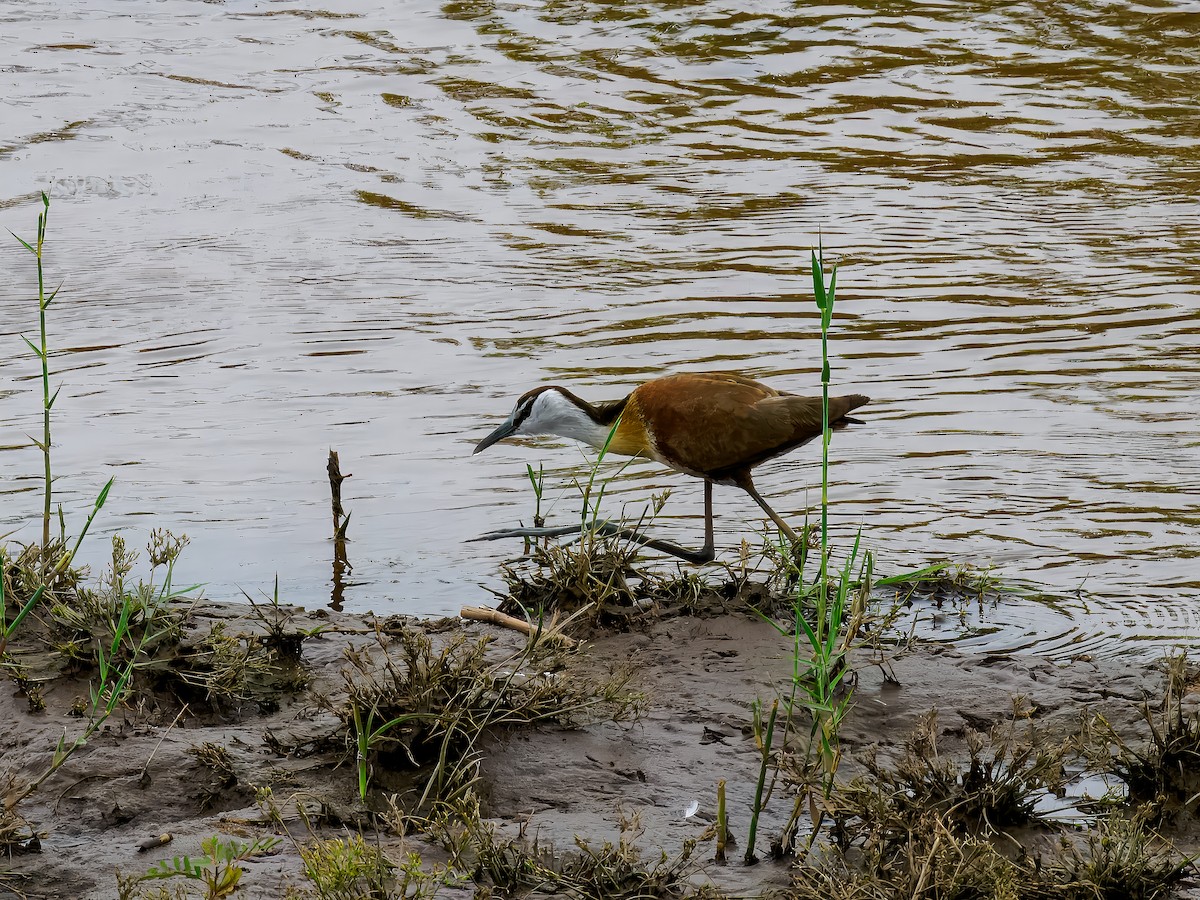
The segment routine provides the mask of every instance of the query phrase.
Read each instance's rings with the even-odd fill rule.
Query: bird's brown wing
[[[821,398],[784,394],[743,376],[707,374],[672,376],[644,384],[634,394],[640,415],[653,432],[654,441],[663,462],[722,481],[817,437],[821,431]],[[859,395],[830,398],[830,421],[834,423],[868,399]]]

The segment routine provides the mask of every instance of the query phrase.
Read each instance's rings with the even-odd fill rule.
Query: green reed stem
[[[822,386],[822,451],[821,528],[820,589],[818,599],[819,609],[823,609],[828,581],[828,522],[829,446],[831,435],[829,424],[829,398],[830,368],[828,350],[828,332],[831,322],[835,300],[836,266],[832,269],[829,285],[826,289],[823,272],[823,249],[812,252],[812,270],[815,301],[821,312]]]
[[[818,250],[812,252],[812,272],[815,302],[821,314],[822,450],[821,473],[821,538],[819,570],[812,588],[805,587],[802,570],[795,603],[795,618],[792,702],[802,690],[804,704],[812,719],[812,735],[821,759],[825,794],[829,792],[841,757],[838,737],[840,724],[849,707],[850,696],[835,704],[836,692],[847,671],[846,657],[857,623],[855,602],[849,595],[852,573],[859,556],[861,533],[856,540],[842,568],[836,589],[831,597],[829,519],[829,449],[831,434],[829,411],[830,364],[828,335],[835,303],[836,267],[832,270],[828,285],[824,279],[822,253]],[[806,600],[811,595],[816,619],[811,626],[804,614]],[[814,831],[820,825],[814,804]],[[869,572],[871,561],[868,553],[863,566]]]
[[[44,494],[42,547],[46,548],[49,544],[52,501],[51,444],[51,409],[55,400],[50,396],[46,310],[52,298],[46,299],[43,260],[43,250],[49,207],[48,194],[42,192],[43,212],[39,215],[36,253],[38,278],[40,357],[42,368],[43,406],[43,433],[42,446],[44,461]]]
[[[534,523],[536,527],[541,527],[545,521],[541,510],[544,488],[544,468],[540,462],[536,474],[531,464],[526,464],[527,474],[535,494],[535,504]]]
[[[581,535],[585,532],[594,532],[599,518],[600,505],[609,485],[633,460],[631,459],[622,465],[614,475],[603,479],[593,501],[592,496],[597,476],[611,444],[621,423],[621,417],[617,416],[594,462],[591,466],[587,483],[582,489],[583,503],[581,511]],[[591,520],[589,528],[589,517]]]
[[[774,730],[777,718],[779,703],[778,698],[774,700],[762,739],[762,756],[748,831],[747,846],[744,860],[747,865],[756,863],[755,851],[757,828],[760,815],[763,805],[763,792],[772,749]]]
[[[50,527],[52,504],[51,433],[51,410],[58,394],[50,394],[46,310],[57,294],[57,290],[46,296],[43,260],[43,254],[50,201],[47,193],[41,192],[43,211],[39,214],[36,241],[33,245],[14,234],[13,235],[36,259],[38,282],[39,328],[40,344],[36,345],[27,338],[23,338],[41,364],[42,383],[43,431],[41,440],[33,442],[42,450],[44,465],[44,493],[42,546],[45,550],[50,542]]]
[[[50,567],[50,559],[44,555],[50,544],[50,526],[52,510],[51,413],[59,392],[50,393],[46,311],[57,295],[58,288],[46,296],[43,257],[50,200],[46,192],[41,192],[43,210],[39,215],[36,241],[33,245],[13,233],[14,238],[35,257],[38,277],[39,332],[40,344],[36,346],[27,336],[22,338],[41,364],[43,427],[42,439],[33,442],[43,452],[44,484],[43,525],[42,538],[43,566]],[[42,583],[26,601],[10,623],[7,619],[7,609],[2,580],[0,578],[0,653],[4,650],[12,634],[56,580],[68,567],[74,559],[84,538],[105,502],[113,483],[111,478],[99,493],[92,510],[72,549],[61,553]],[[62,539],[65,546],[65,524],[60,506],[59,514]]]
[[[407,714],[396,717],[373,729],[374,710],[369,710],[364,724],[358,704],[352,700],[351,705],[356,737],[356,759],[360,799],[365,803],[370,779],[370,758],[376,746],[392,728],[404,722],[423,717],[417,713]]]
[[[721,864],[726,863],[726,851],[729,839],[726,805],[726,780],[720,779],[717,785],[716,836],[716,842],[715,861]]]

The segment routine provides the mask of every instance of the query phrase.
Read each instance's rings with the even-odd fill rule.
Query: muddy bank
[[[346,651],[396,639],[407,629],[423,629],[441,644],[458,636],[494,635],[494,649],[519,651],[524,639],[490,625],[386,619],[296,610],[288,628],[313,634],[302,641],[308,687],[266,702],[206,703],[173,695],[142,692],[16,810],[39,837],[4,862],[0,896],[107,898],[118,896],[115,872],[142,873],[155,861],[180,854],[199,855],[201,841],[216,834],[246,842],[271,836],[284,837],[269,853],[246,860],[239,896],[270,899],[313,886],[303,878],[299,848],[316,838],[361,833],[394,860],[416,851],[429,867],[451,860],[447,849],[414,831],[398,836],[397,819],[372,818],[360,803],[354,752],[337,709],[346,699]],[[481,746],[480,813],[502,836],[522,834],[545,850],[572,851],[577,835],[595,846],[618,841],[622,820],[645,858],[674,857],[688,841],[697,839],[695,883],[710,882],[727,894],[754,897],[788,885],[792,861],[741,863],[760,755],[753,739],[751,702],[772,700],[792,677],[788,643],[768,624],[747,615],[729,613],[706,618],[646,616],[633,631],[595,635],[563,659],[563,673],[596,684],[620,670],[629,670],[628,687],[644,695],[636,717],[622,722],[587,716],[576,726],[534,725],[495,730]],[[896,753],[924,714],[936,707],[940,753],[963,755],[968,735],[1011,719],[1015,695],[1034,708],[1032,720],[1050,732],[1073,732],[1083,714],[1102,713],[1118,732],[1138,739],[1148,733],[1138,706],[1162,695],[1162,668],[1110,658],[1055,664],[1029,656],[966,655],[938,644],[921,644],[887,661],[893,681],[878,667],[860,659],[855,705],[843,728],[846,776],[856,771],[855,755],[871,744]],[[47,768],[62,734],[75,735],[82,725],[71,712],[88,693],[87,678],[55,677],[41,685],[46,709],[32,712],[27,698],[11,688],[3,691],[3,769],[17,784],[36,778]],[[204,605],[189,616],[186,633],[194,640],[217,624],[228,634],[253,634],[263,627],[244,607]],[[725,780],[731,832],[739,842],[724,867],[712,863],[716,784]],[[759,827],[762,855],[792,810],[788,786],[778,782]],[[491,896],[473,882],[469,865],[442,879],[438,897]],[[374,776],[368,807],[386,811],[386,790],[403,790],[403,780],[381,769]],[[1187,819],[1170,835],[1184,852],[1197,850],[1196,831]],[[139,845],[167,833],[171,843],[139,853]]]

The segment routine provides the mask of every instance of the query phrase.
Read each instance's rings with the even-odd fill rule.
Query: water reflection
[[[1195,3],[901,2],[797,8],[792,3],[604,2],[343,4],[337,9],[167,2],[129,8],[116,2],[0,5],[0,23],[15,49],[0,72],[8,128],[0,152],[0,225],[27,233],[36,189],[54,183],[50,277],[69,277],[51,324],[63,391],[56,434],[60,494],[69,513],[119,466],[104,529],[176,525],[194,538],[182,563],[218,597],[269,585],[278,570],[284,599],[319,604],[329,591],[325,453],[334,446],[356,478],[346,484],[355,574],[347,605],[410,612],[450,612],[493,579],[501,549],[461,541],[531,514],[523,463],[544,460],[566,514],[578,452],[547,445],[471,460],[470,448],[530,385],[555,380],[603,400],[667,370],[733,368],[795,390],[816,391],[816,322],[804,266],[818,235],[841,266],[835,381],[872,396],[868,428],[836,439],[835,524],[845,536],[861,523],[887,566],[945,557],[986,564],[1089,600],[1068,613],[1025,604],[988,641],[1094,650],[1200,631],[1198,555],[1200,243],[1193,221],[1200,172]],[[0,531],[31,521],[38,460],[20,437],[37,426],[33,373],[16,334],[33,329],[28,260],[10,243],[1,249],[0,465],[5,495]],[[643,503],[652,491],[675,486],[663,536],[694,534],[701,514],[699,485],[639,463],[614,486],[614,502]],[[812,452],[764,468],[759,486],[793,516],[816,496]],[[728,546],[757,518],[737,492],[716,494]]]

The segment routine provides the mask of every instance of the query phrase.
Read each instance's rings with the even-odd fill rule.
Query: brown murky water
[[[58,492],[75,523],[109,474],[118,478],[99,532],[170,526],[193,537],[181,577],[205,581],[214,598],[267,588],[277,571],[284,598],[314,606],[329,600],[327,448],[341,451],[356,579],[349,606],[436,614],[482,599],[509,547],[463,541],[532,514],[524,463],[544,461],[556,517],[574,516],[575,448],[509,446],[472,459],[470,450],[528,386],[557,380],[592,398],[613,398],[645,378],[674,370],[736,369],[796,391],[816,392],[817,323],[805,265],[819,234],[839,269],[835,382],[872,396],[868,426],[835,440],[835,524],[843,537],[859,526],[885,569],[945,558],[985,565],[1058,591],[1062,603],[1007,605],[980,641],[1056,652],[1117,651],[1200,632],[1200,204],[1200,3],[935,2],[818,6],[722,2],[338,3],[336,13],[297,2],[0,2],[0,225],[30,234],[40,187],[53,190],[49,277],[67,281],[50,321],[63,390],[56,417]],[[35,329],[30,259],[10,241],[0,249],[0,528],[29,538],[38,506],[36,383],[18,334]],[[659,530],[686,542],[700,536],[700,485],[639,462],[611,488],[612,511],[674,486]],[[759,487],[792,517],[818,496],[813,447],[762,469]],[[717,494],[722,541],[731,548],[759,522],[750,501],[730,488]]]

